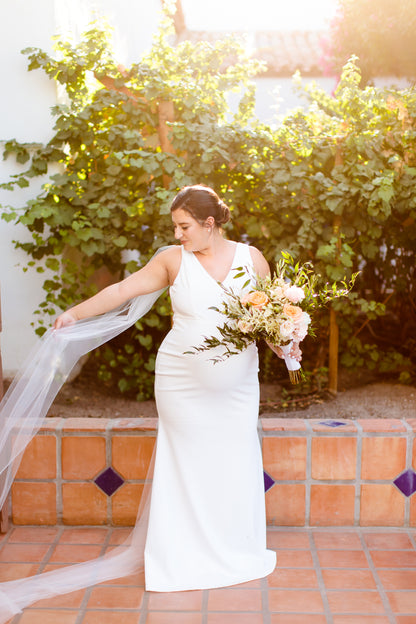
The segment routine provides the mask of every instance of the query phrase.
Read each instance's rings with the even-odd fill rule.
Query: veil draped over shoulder
[[[103,315],[82,320],[58,330],[49,329],[27,359],[21,370],[13,381],[0,404],[0,509],[6,499],[25,448],[37,432],[53,400],[81,356],[103,344],[134,324],[137,320],[147,313],[164,289],[140,296]],[[143,493],[135,527],[128,541],[128,548],[124,543],[109,554],[84,563],[71,565],[62,569],[8,582],[0,583],[0,624],[4,624],[10,618],[35,601],[84,588],[99,583],[130,574],[143,567],[143,556],[147,525],[147,517],[150,485],[146,485]]]

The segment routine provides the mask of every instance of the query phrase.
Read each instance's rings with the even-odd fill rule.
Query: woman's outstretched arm
[[[114,309],[128,300],[137,296],[147,294],[165,288],[169,285],[169,267],[168,260],[170,255],[168,250],[157,255],[147,264],[142,268],[121,281],[105,288],[90,298],[74,306],[57,317],[54,324],[54,330],[72,324],[79,320],[90,317],[99,315]]]

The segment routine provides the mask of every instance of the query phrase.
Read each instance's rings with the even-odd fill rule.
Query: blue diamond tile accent
[[[273,485],[274,485],[275,481],[266,471],[263,471],[264,477],[264,487],[266,493]]]
[[[338,421],[330,420],[326,421],[322,421],[318,423],[318,424],[330,427],[333,427],[346,426],[347,423]]]
[[[416,490],[416,472],[412,469],[407,469],[393,481],[394,483],[403,494],[408,497],[412,495]]]
[[[124,482],[123,478],[110,467],[109,467],[100,474],[94,480],[96,484],[106,495],[111,496]]]

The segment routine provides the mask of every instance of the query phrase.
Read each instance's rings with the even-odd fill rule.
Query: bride
[[[259,393],[257,349],[255,345],[215,365],[205,353],[184,353],[202,342],[204,336],[217,334],[224,318],[212,307],[219,307],[224,296],[223,285],[241,293],[253,272],[263,277],[269,273],[268,263],[257,249],[223,238],[221,226],[229,220],[229,210],[212,189],[201,184],[183,188],[173,200],[171,212],[175,235],[180,244],[160,251],[140,270],[58,316],[46,339],[47,349],[35,354],[21,378],[6,396],[2,408],[9,431],[13,428],[13,444],[4,444],[7,454],[0,453],[0,470],[8,466],[2,477],[6,492],[16,469],[14,458],[20,456],[29,438],[26,427],[16,423],[26,415],[33,424],[30,431],[33,436],[54,396],[78,357],[129,326],[145,313],[163,290],[169,288],[173,311],[173,326],[160,347],[156,361],[155,392],[159,423],[150,505],[140,511],[129,547],[110,556],[54,572],[0,584],[0,591],[1,623],[35,600],[129,574],[144,564],[146,590],[163,592],[220,587],[244,582],[269,575],[275,567],[275,553],[267,549],[262,461],[257,429]],[[291,355],[301,358],[296,347]],[[16,436],[16,426],[24,430]]]

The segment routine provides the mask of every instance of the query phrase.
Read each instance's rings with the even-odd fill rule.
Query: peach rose
[[[269,302],[269,298],[267,296],[263,291],[252,291],[242,296],[240,300],[243,305],[248,304],[255,308],[261,308],[265,306]]]
[[[295,306],[290,304],[285,304],[283,307],[283,311],[286,316],[292,321],[295,322],[301,318],[303,314],[302,310],[299,306]]]

